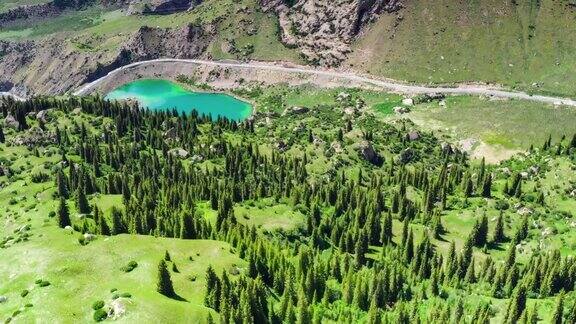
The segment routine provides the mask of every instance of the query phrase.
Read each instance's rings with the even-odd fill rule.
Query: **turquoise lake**
[[[191,91],[186,89],[180,85],[171,81],[158,79],[142,79],[125,84],[108,93],[104,98],[108,100],[118,100],[133,99],[137,100],[141,107],[153,110],[171,110],[175,108],[178,112],[182,112],[187,114],[194,110],[198,111],[199,115],[211,115],[214,120],[219,116],[225,117],[232,120],[239,121],[243,120],[250,116],[252,112],[252,108],[250,104],[226,94],[197,92]]]

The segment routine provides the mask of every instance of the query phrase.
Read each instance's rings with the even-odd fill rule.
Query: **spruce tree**
[[[551,324],[562,324],[563,322],[564,301],[564,292],[561,292],[557,298],[557,300],[554,312],[552,317]]]
[[[69,212],[69,210],[65,199],[61,197],[60,200],[58,210],[58,223],[59,227],[64,228],[67,226],[71,226],[71,222]]]
[[[183,239],[194,239],[196,236],[195,232],[193,219],[191,213],[187,212],[183,212],[181,216],[180,233],[180,238]]]
[[[161,294],[168,297],[174,297],[175,294],[171,278],[170,279],[170,274],[167,268],[166,262],[162,259],[159,263],[158,268],[157,287],[157,291]]]
[[[86,195],[84,185],[80,185],[77,190],[76,201],[76,206],[78,210],[81,214],[86,214],[90,213],[91,209],[88,201]]]
[[[506,313],[506,320],[505,318],[506,323],[516,323],[524,311],[525,310],[527,297],[526,294],[526,287],[522,285],[515,290],[514,294],[511,299]]]
[[[111,212],[112,226],[111,233],[112,235],[116,235],[121,234],[126,232],[126,229],[123,222],[122,217],[122,211],[116,207],[114,206],[113,205]]]
[[[3,131],[3,128],[0,124],[0,144],[5,143],[5,135]]]
[[[491,198],[492,177],[492,175],[491,174],[487,174],[482,185],[482,197],[487,198]]]
[[[496,222],[493,233],[492,237],[492,241],[495,243],[500,243],[506,240],[506,235],[505,237],[504,229],[503,212],[501,211],[498,216]]]
[[[67,199],[69,198],[69,194],[67,180],[66,176],[65,176],[63,171],[60,167],[57,172],[57,180],[58,196]]]

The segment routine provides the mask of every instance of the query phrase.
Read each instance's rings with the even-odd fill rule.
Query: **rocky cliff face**
[[[281,37],[284,44],[300,48],[303,56],[311,63],[327,66],[337,65],[345,59],[350,50],[350,45],[355,36],[359,34],[363,26],[377,18],[382,12],[393,12],[401,8],[400,0],[298,0],[290,7],[282,0],[261,0],[261,5],[265,11],[274,11],[278,16],[281,29]]]
[[[121,49],[109,52],[80,52],[68,45],[66,39],[60,38],[54,38],[46,40],[17,42],[0,41],[0,82],[5,92],[10,85],[15,85],[18,93],[22,95],[47,94],[60,94],[76,88],[83,83],[97,78],[118,67],[137,61],[164,57],[179,58],[194,58],[202,55],[214,37],[215,30],[214,26],[199,26],[189,25],[178,29],[170,29],[143,27],[131,37]]]
[[[195,57],[204,52],[210,41],[215,31],[214,26],[197,26],[190,24],[182,28],[176,29],[150,28],[146,26],[141,28],[124,47],[126,50],[130,51],[134,60],[147,60],[161,57],[182,58],[188,58]]]
[[[201,0],[130,0],[128,12],[131,14],[141,13],[150,14],[170,14],[175,12],[189,10],[194,7],[201,3]]]
[[[191,24],[182,28],[174,29],[155,28],[144,26],[134,35],[120,51],[114,60],[108,64],[100,64],[89,73],[87,75],[84,81],[88,82],[96,79],[119,67],[133,62],[161,58],[193,58],[202,55],[214,37],[215,30],[214,26],[196,26]]]

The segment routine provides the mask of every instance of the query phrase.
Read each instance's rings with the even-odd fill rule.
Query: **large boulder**
[[[397,161],[402,164],[404,164],[408,163],[413,160],[415,156],[415,151],[410,148],[408,148],[404,150],[397,156]]]
[[[375,165],[381,165],[382,161],[381,157],[378,154],[374,149],[372,145],[369,141],[364,140],[359,144],[358,149],[359,153],[363,159]]]

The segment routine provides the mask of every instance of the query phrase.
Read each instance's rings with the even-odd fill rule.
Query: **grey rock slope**
[[[289,6],[285,0],[261,0],[261,4],[265,11],[274,11],[278,16],[281,29],[281,39],[285,45],[299,48],[305,58],[311,63],[327,66],[335,66],[344,60],[350,51],[350,45],[352,41],[361,31],[364,26],[375,19],[384,12],[394,12],[401,8],[400,0],[300,0]]]

